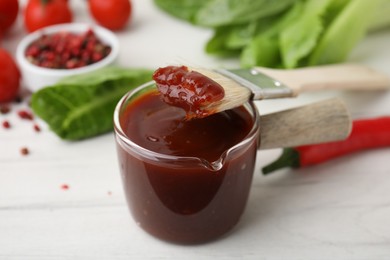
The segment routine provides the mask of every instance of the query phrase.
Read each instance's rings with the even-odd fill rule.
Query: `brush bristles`
[[[190,68],[191,70],[196,71],[215,81],[223,87],[225,92],[225,95],[223,99],[217,102],[212,103],[203,109],[214,112],[219,112],[241,106],[249,100],[251,95],[251,91],[248,88],[244,87],[235,81],[218,73],[214,71],[201,68]]]

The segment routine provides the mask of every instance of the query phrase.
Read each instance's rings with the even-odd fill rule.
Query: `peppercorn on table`
[[[273,161],[281,154],[281,149],[259,151],[247,206],[239,223],[226,235],[214,241],[198,245],[177,245],[161,241],[145,233],[132,218],[127,207],[122,186],[113,132],[80,141],[64,141],[54,134],[42,120],[36,117],[29,119],[29,93],[24,89],[24,100],[10,104],[9,111],[2,110],[0,132],[0,259],[222,259],[386,259],[390,258],[390,149],[385,147],[352,154],[314,166],[297,169],[284,168],[266,176],[261,174],[261,168]],[[121,48],[118,62],[119,66],[156,69],[173,63],[217,67],[238,67],[238,59],[220,59],[204,54],[204,44],[212,33],[208,29],[196,27],[168,16],[156,8],[152,1],[133,0],[133,17],[128,27],[123,31],[116,32]],[[340,97],[347,105],[354,120],[390,116],[390,91],[355,92],[328,91],[324,90],[313,93],[306,93],[296,98],[261,101],[256,103],[260,113],[264,114],[306,104],[331,97]],[[372,33],[359,43],[349,57],[347,61],[362,63],[384,72],[390,77],[390,30]],[[3,40],[3,46],[13,54],[18,42],[25,33],[20,12],[17,24]],[[74,21],[94,23],[84,1],[70,1],[75,12]]]

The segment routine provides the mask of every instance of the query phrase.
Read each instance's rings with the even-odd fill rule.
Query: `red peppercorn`
[[[70,48],[78,49],[81,48],[82,42],[83,42],[82,38],[78,36],[73,36],[75,37],[72,37],[69,43]]]
[[[65,184],[62,184],[61,187],[62,190],[68,190],[69,189],[69,185]]]
[[[29,120],[33,120],[33,115],[30,111],[26,110],[19,110],[18,112],[18,116],[23,119]]]
[[[96,62],[102,59],[103,57],[104,56],[100,53],[98,52],[94,52],[96,53],[93,53],[92,58],[92,60]]]
[[[65,48],[65,44],[61,42],[60,42],[55,46],[54,50],[56,54],[57,53],[59,54],[64,52]]]
[[[42,53],[42,58],[46,59],[44,60],[53,61],[55,58],[55,53],[52,51],[45,51],[43,52]]]
[[[26,51],[26,56],[37,57],[40,51],[38,46],[32,45],[33,46],[29,46]]]
[[[72,60],[68,60],[65,65],[66,68],[68,69],[72,69],[77,67],[77,61],[74,59],[70,59]]]
[[[40,125],[35,124],[34,123],[33,128],[36,132],[40,132],[41,130],[42,129],[38,126]]]
[[[6,114],[10,112],[10,110],[9,106],[3,105],[1,106],[0,107],[0,113],[2,114]]]
[[[81,60],[87,63],[90,62],[90,56],[91,56],[89,52],[87,50],[83,50],[85,51],[82,51],[81,56]]]
[[[60,61],[61,64],[65,64],[70,58],[70,56],[71,56],[69,52],[65,52],[61,54]]]
[[[81,52],[79,48],[81,47],[75,47],[71,50],[71,54],[76,57],[80,56]]]
[[[54,62],[53,62],[49,60],[44,60],[42,61],[38,64],[42,67],[50,68],[54,68],[55,67]]]
[[[2,126],[6,129],[9,129],[11,126],[9,122],[10,121],[5,120],[2,122]]]
[[[90,28],[86,31],[85,35],[88,37],[94,37],[95,35],[92,29]]]
[[[89,40],[89,41],[86,46],[86,50],[90,52],[91,53],[95,50],[96,40],[93,39]]]
[[[28,155],[29,153],[29,149],[26,147],[22,147],[20,151],[21,154],[24,155]]]
[[[105,56],[109,55],[111,52],[111,48],[105,48],[104,53]]]
[[[111,53],[111,47],[105,44],[99,40],[91,29],[89,29],[84,33],[78,34],[63,32],[47,35],[43,35],[26,48],[25,55],[27,60],[33,64],[41,67],[57,69],[70,69],[87,66],[88,65],[100,61]]]
[[[79,67],[83,67],[87,65],[87,63],[81,60],[79,61],[78,62],[76,66]]]

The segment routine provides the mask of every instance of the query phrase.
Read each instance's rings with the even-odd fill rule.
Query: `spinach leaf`
[[[256,66],[273,67],[279,67],[281,63],[280,53],[278,46],[278,39],[274,37],[268,37],[264,35],[260,35],[255,37],[242,52],[240,57],[241,67],[248,68]]]
[[[340,13],[344,8],[351,0],[339,0],[335,1],[336,0],[332,1],[331,2],[328,7],[324,14],[322,16],[323,24],[326,29],[330,24]]]
[[[296,67],[301,59],[309,55],[309,54],[314,48],[324,28],[322,24],[322,17],[332,0],[308,0],[305,4],[303,12],[297,19],[281,32],[280,37],[280,48],[282,56],[283,64],[285,68],[292,68]]]
[[[223,27],[216,28],[214,32],[214,35],[210,38],[206,44],[205,48],[205,52],[208,54],[223,57],[235,56],[239,54],[240,50],[240,48],[233,47],[228,45],[228,40],[232,31],[234,31],[233,26],[221,26]]]
[[[205,49],[206,53],[222,57],[233,56],[237,56],[241,53],[242,49],[246,47],[250,42],[254,36],[269,29],[269,28],[278,18],[274,16],[270,17],[262,18],[245,24],[233,25],[221,26],[214,29],[214,35],[207,41]]]
[[[154,0],[154,3],[161,9],[173,16],[193,23],[194,22],[194,18],[197,13],[206,3],[211,2],[211,0],[179,0],[181,1],[175,0]]]
[[[253,38],[257,35],[262,33],[268,30],[275,22],[278,18],[275,16],[267,17],[258,19],[245,24],[233,26],[226,40],[226,45],[230,48],[243,48],[248,45]]]
[[[210,27],[214,30],[213,36],[207,43],[205,49],[206,53],[222,57],[231,56],[240,56],[241,65],[244,67],[261,66],[283,68],[291,68],[331,63],[344,61],[357,42],[368,32],[385,28],[390,26],[390,0],[280,0],[274,1],[260,0],[153,0],[166,11],[177,17],[188,20],[195,25]]]
[[[249,23],[240,25],[230,26],[230,30],[227,34],[225,45],[229,48],[234,49],[240,49],[246,46],[246,45],[250,40],[252,38],[256,31],[257,25],[257,23],[258,22],[254,21]]]
[[[72,140],[76,140],[90,137],[110,131],[113,127],[113,112],[117,103],[124,94],[130,90],[150,80],[153,72],[146,69],[128,69],[113,67],[108,67],[91,73],[69,77],[57,83],[56,85],[44,88],[36,92],[32,95],[31,104],[33,111],[41,118],[48,123],[49,127],[59,136],[64,139]]]
[[[302,1],[296,1],[293,7],[283,13],[267,19],[266,26],[262,25],[258,28],[265,28],[258,31],[252,40],[246,45],[241,54],[240,58],[241,66],[244,67],[263,66],[268,67],[283,68],[281,57],[279,42],[279,37],[281,32],[301,16],[304,6]],[[264,23],[264,20],[260,20],[259,23]]]
[[[297,0],[279,0],[275,1],[263,0],[213,0],[203,6],[196,14],[195,19],[195,23],[199,25],[211,27],[216,27],[225,25],[240,24],[252,21],[264,17],[271,16],[285,10],[293,4]]]

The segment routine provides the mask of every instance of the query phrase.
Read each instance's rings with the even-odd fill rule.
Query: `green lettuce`
[[[279,44],[284,67],[289,68],[297,67],[299,61],[310,53],[316,45],[319,38],[324,29],[321,18],[332,0],[307,0],[301,14],[285,28],[280,32]]]
[[[241,59],[241,66],[244,67],[263,66],[268,67],[281,67],[282,62],[282,58],[279,43],[279,32],[286,28],[292,24],[300,17],[303,11],[304,7],[303,2],[297,1],[292,8],[283,14],[281,18],[274,18],[267,23],[267,25],[263,31],[259,31],[249,42],[242,51],[240,59]]]
[[[291,6],[296,0],[280,0],[276,1],[262,0],[213,0],[204,5],[199,10],[195,17],[195,23],[199,25],[211,27],[216,27],[226,25],[247,23],[260,18],[271,16],[277,14]]]
[[[327,29],[322,36],[316,47],[310,55],[308,63],[309,65],[313,65],[333,63],[341,62],[346,59],[350,51],[365,34],[367,32],[371,20],[377,7],[381,0],[353,0],[342,9],[341,11],[333,20],[329,25]]]
[[[186,20],[192,23],[195,23],[195,17],[201,8],[211,0],[179,0],[181,1],[175,0],[155,0],[154,2],[158,7],[166,12],[171,15],[180,19]]]
[[[113,113],[116,105],[122,96],[132,89],[151,80],[153,71],[145,69],[129,69],[113,67],[108,67],[91,73],[73,76],[66,78],[52,86],[41,89],[33,94],[31,100],[31,105],[33,110],[36,115],[43,119],[56,134],[63,139],[72,140],[82,139],[98,135],[113,130]]]
[[[341,62],[347,59],[349,54],[356,44],[369,32],[390,27],[390,0],[280,0],[276,1],[258,0],[188,0],[184,1],[164,0],[154,0],[159,7],[164,6],[163,10],[199,26],[211,27],[215,32],[206,44],[205,48],[206,54],[220,56],[236,56],[240,58],[242,67],[261,66],[283,68],[291,68]],[[184,14],[190,11],[191,15],[178,15],[184,5]]]

